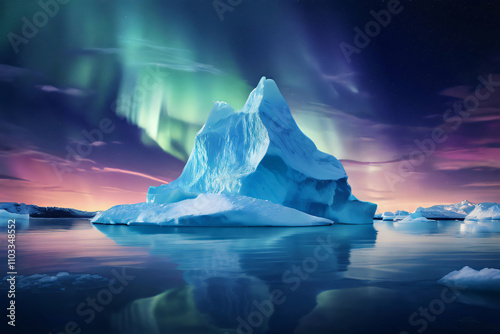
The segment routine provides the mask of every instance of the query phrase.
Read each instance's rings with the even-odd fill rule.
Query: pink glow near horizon
[[[120,204],[145,202],[148,186],[157,186],[168,180],[159,176],[151,176],[144,173],[114,168],[79,168],[63,176],[62,181],[58,179],[53,169],[47,162],[24,156],[10,160],[10,167],[17,171],[16,177],[25,180],[0,179],[0,187],[5,190],[0,194],[0,201],[21,202],[43,206],[68,207],[91,211],[104,210],[114,205]],[[500,201],[498,193],[490,182],[464,182],[459,191],[451,191],[434,180],[433,174],[416,171],[392,191],[385,178],[386,172],[397,172],[398,162],[367,164],[344,162],[345,166],[354,195],[360,199],[377,203],[379,212],[386,211],[405,210],[412,211],[421,206],[456,203],[466,199],[472,202]],[[438,155],[443,159],[435,166],[442,170],[450,170],[468,165],[477,156],[469,152],[446,152]],[[488,156],[484,151],[480,155],[486,162]]]

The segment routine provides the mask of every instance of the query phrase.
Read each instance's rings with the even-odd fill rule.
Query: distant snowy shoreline
[[[28,215],[30,216],[25,218],[93,218],[98,212],[92,212],[68,208],[52,207],[43,207],[35,205],[29,204],[10,202],[0,202],[0,212],[4,212],[5,215],[9,214],[14,215]]]
[[[424,218],[430,220],[456,220],[460,221],[469,220],[500,220],[500,204],[491,202],[487,202],[475,204],[465,200],[456,204],[442,205],[435,205],[427,208],[419,207],[412,213],[405,211],[399,210],[394,213],[391,212],[377,213],[374,218],[375,220],[394,221],[412,221],[412,218],[415,222],[417,218]]]

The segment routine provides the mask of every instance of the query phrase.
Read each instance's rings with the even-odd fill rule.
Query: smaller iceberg
[[[11,229],[14,225],[16,231],[28,229],[29,225],[29,218],[30,218],[29,214],[24,214],[12,213],[4,209],[0,209],[0,229],[4,230]]]
[[[500,220],[500,204],[496,203],[488,202],[484,202],[486,203],[481,203],[476,205],[474,209],[467,215],[465,219],[470,220]]]
[[[434,221],[423,216],[421,212],[421,208],[418,208],[415,212],[408,215],[399,221],[399,222],[404,223],[426,222],[429,222]]]
[[[172,203],[142,203],[127,205],[118,205],[98,214],[90,221],[94,223],[128,225],[157,225],[180,226],[300,226],[332,225],[331,220],[310,215],[300,211],[264,200],[242,196],[215,194],[200,194],[195,198]]]
[[[29,214],[24,214],[12,213],[4,209],[0,209],[0,217],[2,220],[3,221],[7,222],[7,220],[12,219],[29,219]]]
[[[391,212],[387,211],[382,214],[382,220],[385,221],[393,221],[395,217],[395,215]]]
[[[426,218],[430,219],[443,220],[452,220],[459,219],[463,220],[468,214],[474,210],[475,206],[476,205],[466,200],[458,203],[447,205],[436,205],[426,208],[421,207],[416,210],[420,210],[421,215]]]
[[[410,215],[411,214],[407,211],[403,210],[397,210],[394,214],[394,221],[399,221]]]
[[[483,291],[495,291],[500,292],[500,269],[485,268],[478,271],[466,266],[460,270],[456,270],[448,274],[437,282],[443,285],[454,286],[463,289]]]

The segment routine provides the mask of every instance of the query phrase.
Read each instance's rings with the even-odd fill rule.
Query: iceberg
[[[500,220],[500,204],[496,203],[489,202],[485,202],[476,205],[474,209],[467,215],[465,219],[470,220]]]
[[[403,219],[410,215],[411,214],[407,211],[403,210],[396,210],[394,214],[394,221],[398,221]]]
[[[297,126],[286,103],[274,81],[263,77],[256,88],[252,91],[245,105],[239,112],[224,102],[216,102],[205,124],[196,136],[194,147],[181,175],[171,183],[149,188],[146,203],[118,206],[96,216],[92,222],[105,223],[145,223],[183,225],[213,225],[215,220],[223,218],[223,225],[253,225],[290,226],[324,224],[328,221],[349,224],[372,224],[377,205],[358,200],[351,192],[346,173],[340,161],[334,157],[318,150],[313,142]],[[213,209],[208,204],[209,211],[190,209],[191,201],[203,201],[214,201]],[[211,223],[204,218],[213,218]]]
[[[4,209],[0,209],[0,229],[2,230],[15,228],[16,231],[23,230],[29,228],[29,221],[30,217],[29,214],[23,214],[13,213],[8,211]]]
[[[2,218],[2,220],[5,224],[9,219],[29,219],[29,214],[25,214],[13,213],[8,211],[4,209],[0,209],[0,218]]]
[[[485,268],[478,271],[466,266],[460,270],[456,270],[448,274],[439,280],[438,283],[445,285],[449,285],[470,290],[491,291],[495,291],[500,292],[500,269]]]
[[[382,220],[385,221],[393,221],[395,217],[395,215],[391,212],[387,211],[382,214]]]
[[[389,211],[387,211],[383,213],[379,213],[374,216],[374,219],[380,219],[384,221],[397,221],[401,220],[410,214],[409,212],[402,210],[396,210],[394,213]]]
[[[399,222],[404,223],[425,222],[429,222],[434,221],[423,216],[421,210],[421,208],[418,208],[415,212],[408,215],[399,221]]]
[[[420,207],[418,209],[423,217],[431,219],[442,220],[460,219],[463,220],[470,213],[474,210],[475,206],[476,205],[466,200],[455,204],[445,205],[435,205],[428,208],[424,208]]]

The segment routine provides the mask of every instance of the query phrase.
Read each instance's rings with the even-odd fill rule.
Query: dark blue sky
[[[112,1],[50,1],[1,1],[0,34],[0,174],[1,200],[92,209],[105,209],[114,204],[144,201],[147,187],[171,180],[179,174],[191,149],[196,133],[203,124],[215,100],[225,100],[238,110],[261,76],[275,79],[301,129],[314,140],[319,148],[343,160],[355,193],[361,199],[378,203],[381,209],[414,209],[418,206],[462,201],[500,201],[500,67],[500,3],[493,1],[252,1]],[[356,46],[357,28],[371,36],[368,45]],[[358,49],[347,60],[340,46],[348,44]],[[373,13],[385,18],[390,21],[385,27],[375,23]],[[466,101],[470,107],[453,107]]]

